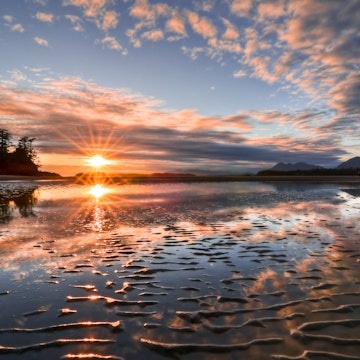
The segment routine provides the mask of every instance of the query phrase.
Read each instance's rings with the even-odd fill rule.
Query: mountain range
[[[318,165],[310,164],[304,162],[290,163],[286,163],[280,162],[268,170],[277,171],[298,171],[296,170],[306,171],[320,169],[324,169],[324,168]],[[360,169],[360,157],[354,157],[337,166],[336,169]]]
[[[344,169],[355,168],[359,168],[360,170],[360,157],[354,157],[340,164],[337,168],[338,169]]]

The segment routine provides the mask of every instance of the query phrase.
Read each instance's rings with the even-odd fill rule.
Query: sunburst
[[[95,168],[99,168],[110,164],[110,161],[104,158],[103,156],[99,155],[95,155],[90,158],[86,160],[86,163],[90,166]]]

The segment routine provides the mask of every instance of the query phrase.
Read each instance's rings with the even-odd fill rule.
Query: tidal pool
[[[0,356],[7,359],[165,359],[169,357],[187,359],[360,359],[360,184],[319,184],[283,182],[263,183],[187,183],[124,185],[80,185],[67,182],[41,182],[2,181],[0,187]]]

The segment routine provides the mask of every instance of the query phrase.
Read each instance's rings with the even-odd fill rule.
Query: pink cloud
[[[200,35],[205,39],[213,37],[217,34],[217,30],[216,28],[208,18],[204,17],[200,17],[197,13],[189,11],[187,11],[187,18],[193,30]]]
[[[155,23],[158,16],[164,16],[169,13],[169,9],[170,9],[168,5],[163,3],[158,3],[153,5],[149,4],[147,0],[136,0],[134,6],[131,8],[130,13],[131,16],[145,20],[150,22],[154,24]]]
[[[82,21],[80,17],[73,15],[66,14],[65,17],[67,19],[74,25],[73,29],[78,32],[83,32],[84,30],[83,26],[81,24]]]
[[[253,76],[263,80],[269,83],[272,83],[279,79],[278,78],[275,74],[269,71],[268,68],[271,58],[267,56],[257,56],[259,57],[254,57],[248,60],[247,64],[253,68]]]
[[[224,24],[226,27],[226,29],[223,35],[222,34],[223,39],[230,40],[237,40],[239,37],[240,36],[238,30],[235,25],[230,22],[230,21],[226,19],[222,19]]]
[[[238,42],[226,40],[220,40],[215,38],[211,38],[208,40],[208,44],[212,47],[215,52],[219,54],[223,52],[228,52],[230,53],[237,54],[241,53],[242,49],[240,43]],[[214,54],[213,51],[212,54]]]
[[[157,29],[153,30],[147,31],[142,34],[142,38],[153,41],[158,41],[163,39],[164,37],[164,36],[163,32],[159,29]]]
[[[33,38],[35,42],[42,46],[48,47],[49,45],[48,41],[39,37],[35,37]]]
[[[101,40],[101,43],[105,45],[108,48],[112,50],[121,51],[123,48],[117,40],[113,37],[107,36]]]
[[[118,23],[117,13],[114,11],[107,11],[104,15],[103,19],[102,20],[101,28],[105,31],[116,28],[116,27]]]
[[[260,3],[258,7],[258,11],[260,18],[261,19],[270,18],[275,19],[281,16],[285,15],[285,5],[283,0],[273,2],[269,3]]]
[[[47,13],[37,12],[35,16],[37,20],[44,22],[51,23],[53,22],[54,15],[52,14]]]
[[[51,154],[61,154],[67,163],[71,163],[70,158],[80,158],[85,156],[96,148],[100,148],[115,160],[128,163],[136,170],[144,168],[144,164],[163,169],[209,169],[210,162],[218,169],[242,169],[244,162],[272,161],[286,155],[288,151],[296,150],[309,156],[310,150],[320,158],[325,158],[324,149],[330,149],[332,154],[337,154],[336,140],[323,138],[290,137],[248,138],[244,133],[253,131],[254,122],[260,118],[261,113],[240,113],[225,117],[212,117],[204,116],[191,109],[185,109],[177,112],[164,109],[159,101],[128,92],[122,89],[107,88],[75,78],[48,79],[30,88],[0,85],[0,127],[8,129],[16,138],[28,135],[36,137],[41,153],[47,161],[43,168],[67,165],[51,162]],[[271,125],[283,114],[277,113],[263,114],[264,121],[269,119]]]
[[[21,32],[21,33],[25,31],[22,25],[18,23],[16,24],[14,24],[11,28],[12,32],[13,31]]]
[[[176,12],[174,13],[173,13],[171,18],[166,22],[166,30],[174,32],[183,36],[186,36],[186,32],[185,23],[183,17],[181,16]]]
[[[68,5],[77,6],[83,8],[85,16],[94,18],[99,16],[102,12],[109,1],[107,0],[64,0],[63,3],[64,6],[70,6]]]
[[[232,13],[240,17],[244,17],[247,16],[252,8],[252,0],[232,0],[230,4],[230,9]]]

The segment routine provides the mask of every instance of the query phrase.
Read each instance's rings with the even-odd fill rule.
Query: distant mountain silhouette
[[[334,176],[345,175],[343,176],[352,175],[360,175],[360,157],[354,157],[344,162],[335,168],[324,168],[320,166],[309,164],[303,162],[293,163],[278,163],[273,167],[269,169],[258,172],[257,175],[264,176],[264,175],[273,176],[277,176],[296,175],[301,176],[305,175],[320,176]]]
[[[360,157],[354,157],[344,162],[337,167],[337,169],[360,169]]]
[[[317,169],[322,169],[322,167],[321,166],[309,164],[304,162],[290,163],[286,163],[279,162],[281,163],[278,163],[273,167],[269,170],[280,171],[292,171],[301,170],[305,171]]]

